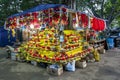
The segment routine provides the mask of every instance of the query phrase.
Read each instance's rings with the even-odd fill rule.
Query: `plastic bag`
[[[65,67],[66,70],[69,71],[75,71],[75,60],[73,60],[73,61],[68,63]]]

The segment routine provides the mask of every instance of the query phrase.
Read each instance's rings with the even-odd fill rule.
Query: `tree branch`
[[[103,9],[105,0],[102,0],[101,7],[101,18],[103,18],[103,11],[104,7]]]
[[[85,8],[92,16],[93,14],[88,8]]]
[[[111,16],[111,17],[108,23],[111,24],[111,22],[119,16],[120,16],[120,10],[118,13],[117,12],[115,16]]]
[[[87,4],[84,2],[86,5],[86,6],[90,7],[94,15],[95,16],[100,18],[100,15],[96,13],[98,12],[94,9],[97,7],[92,7],[94,6],[89,4],[95,4],[92,2],[90,2]]]
[[[110,13],[107,17],[108,20],[110,20],[115,10],[115,6],[112,6],[111,8],[111,12]],[[116,2],[118,0],[115,0],[115,4]]]
[[[95,9],[92,7],[91,6],[92,11],[95,16],[100,18],[100,15],[96,13]]]

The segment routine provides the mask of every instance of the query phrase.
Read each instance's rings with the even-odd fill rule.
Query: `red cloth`
[[[88,25],[88,16],[85,14],[81,14],[81,19],[82,25],[83,27],[87,27]]]
[[[91,23],[93,24],[91,25],[93,30],[97,31],[101,31],[105,29],[105,21],[94,17],[95,18],[93,18]]]
[[[99,27],[100,27],[100,31],[104,30],[105,28],[105,21],[104,20],[100,20]]]
[[[92,25],[91,25],[93,30],[97,31],[95,30],[97,30],[97,25],[98,27],[97,23],[98,25],[97,20],[98,19],[94,18],[92,20]]]

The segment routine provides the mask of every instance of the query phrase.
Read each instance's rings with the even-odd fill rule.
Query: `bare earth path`
[[[88,64],[87,68],[83,69],[76,69],[76,71],[75,72],[71,72],[65,71],[64,72],[61,76],[53,76],[48,74],[45,68],[34,66],[27,63],[22,63],[14,61],[12,61],[8,59],[4,58],[6,57],[6,53],[4,49],[0,49],[0,80],[120,80],[120,49],[115,48],[115,49],[108,50],[106,53],[107,54],[101,54],[101,60],[100,62],[90,63]]]

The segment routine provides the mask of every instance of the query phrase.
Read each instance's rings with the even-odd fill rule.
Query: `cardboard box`
[[[62,74],[63,72],[63,67],[61,66],[57,67],[59,68],[51,67],[51,65],[47,67],[47,72],[50,74],[58,76]]]
[[[87,62],[85,61],[76,61],[75,67],[76,66],[78,68],[86,68],[87,66]]]

